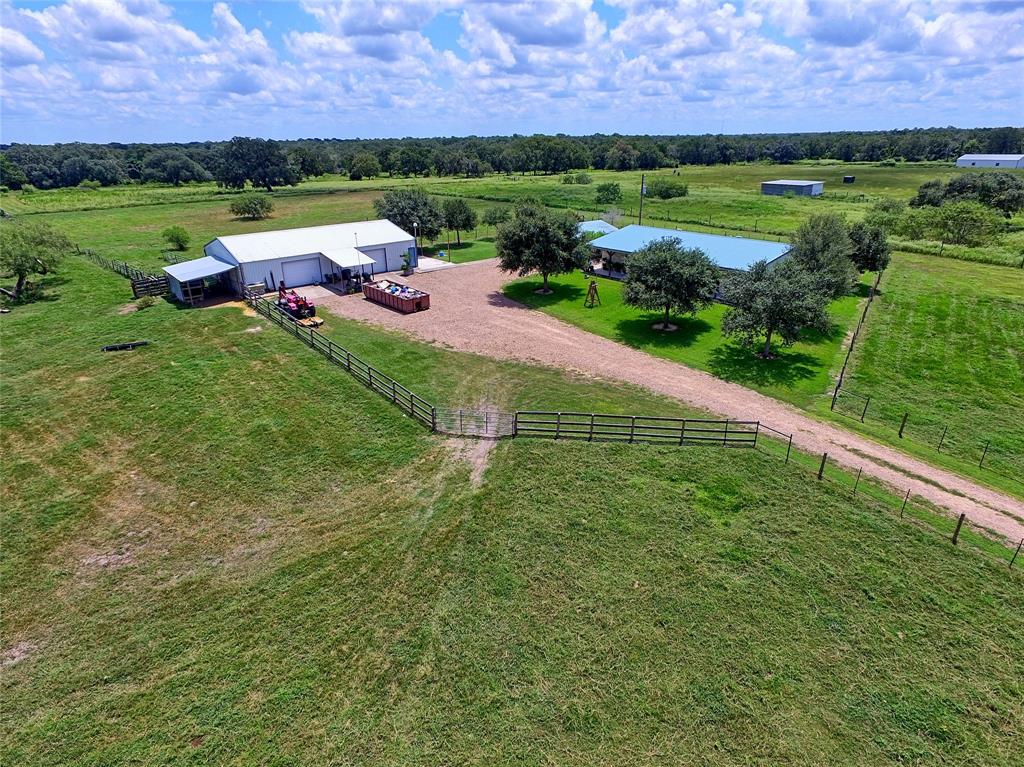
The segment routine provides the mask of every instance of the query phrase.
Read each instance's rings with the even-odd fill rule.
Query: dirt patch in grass
[[[125,548],[120,550],[104,554],[91,554],[84,557],[80,560],[80,565],[85,568],[108,569],[117,569],[131,563],[134,559],[134,555],[130,549]]]
[[[38,645],[32,642],[26,641],[20,641],[6,648],[0,654],[0,668],[6,668],[17,664],[28,658],[38,650]]]
[[[483,483],[484,474],[489,463],[491,453],[497,440],[489,439],[455,438],[446,439],[446,444],[452,456],[455,460],[469,464],[471,472],[469,478],[474,489],[480,487]]]
[[[139,307],[134,303],[129,303],[120,307],[116,312],[120,315],[127,315],[135,312],[139,310]]]
[[[204,308],[226,308],[224,307],[236,308],[242,311],[243,315],[249,317],[256,317],[260,315],[247,303],[243,301],[229,301],[214,304],[209,307],[201,307]]]

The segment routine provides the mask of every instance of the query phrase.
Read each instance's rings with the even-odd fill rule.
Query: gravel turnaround
[[[793,445],[812,454],[829,453],[829,459],[851,469],[859,468],[901,493],[907,490],[957,515],[963,511],[971,521],[1016,541],[1024,537],[1024,503],[1018,500],[825,421],[821,421],[785,403],[695,369],[651,355],[582,330],[506,298],[500,288],[509,278],[492,259],[405,278],[387,275],[431,294],[430,310],[405,316],[364,299],[360,295],[344,296],[332,294],[318,296],[317,303],[336,315],[399,330],[420,340],[485,356],[545,365],[607,379],[625,381],[734,420],[758,420],[779,431],[793,434]]]

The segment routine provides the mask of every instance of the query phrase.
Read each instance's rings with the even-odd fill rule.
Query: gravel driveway
[[[501,359],[511,359],[576,371],[611,380],[626,381],[692,405],[737,420],[759,420],[782,432],[793,433],[795,446],[812,453],[828,452],[831,460],[873,476],[901,492],[908,490],[955,514],[965,512],[972,521],[1017,541],[1024,537],[1024,503],[829,423],[817,420],[790,405],[703,372],[646,353],[584,331],[538,311],[531,310],[501,294],[501,285],[509,280],[492,259],[398,279],[432,294],[430,311],[404,316],[359,297],[332,294],[318,299],[318,304],[337,315],[404,331],[417,339]]]

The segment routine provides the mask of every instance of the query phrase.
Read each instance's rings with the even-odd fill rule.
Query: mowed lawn
[[[122,279],[74,258],[49,283],[49,299],[3,316],[2,529],[0,762],[23,765],[104,764],[663,764],[1018,763],[1024,707],[1024,576],[963,547],[954,549],[931,533],[758,451],[515,440],[497,444],[477,485],[462,445],[428,433],[285,333],[234,307],[185,311],[163,301],[144,311],[124,313],[128,286]],[[568,409],[593,400],[618,411],[681,412],[678,405],[637,389],[446,351],[329,317],[330,332],[431,398],[516,404],[521,390],[536,388]],[[139,337],[153,343],[132,353],[102,353],[100,344]]]
[[[464,236],[461,243],[452,240],[450,245],[445,241],[437,240],[428,245],[421,246],[423,255],[441,259],[455,263],[464,263],[496,257],[496,250],[493,236],[483,236],[481,228],[479,237],[471,240]],[[444,256],[439,255],[443,252]]]
[[[828,389],[832,379],[831,374],[841,363],[842,343],[848,330],[856,322],[858,307],[867,290],[868,274],[862,278],[857,294],[832,302],[830,310],[834,325],[830,333],[807,331],[797,343],[790,347],[774,345],[775,359],[763,360],[755,351],[721,335],[721,321],[727,307],[717,303],[695,315],[673,318],[679,330],[667,333],[650,328],[663,317],[660,312],[646,311],[625,305],[622,300],[622,282],[596,277],[601,304],[594,307],[585,306],[590,280],[579,272],[550,278],[551,295],[539,295],[540,278],[524,278],[507,284],[503,292],[511,298],[596,334],[665,358],[713,373],[718,376],[801,406],[807,406]]]
[[[859,415],[865,403],[863,397],[870,396],[863,428],[855,418],[845,418],[843,423],[860,428],[933,460],[953,460],[950,465],[993,482],[992,473],[976,470],[986,442],[992,440],[986,464],[1018,480],[1024,479],[1024,271],[1005,267],[964,263],[898,252],[884,276],[879,297],[871,308],[865,333],[852,358],[846,387],[862,397],[840,397],[841,412]],[[1024,483],[1012,482],[1003,486],[1016,494],[1024,493]],[[902,441],[897,435],[904,413],[908,418]],[[942,439],[944,458],[934,451]]]

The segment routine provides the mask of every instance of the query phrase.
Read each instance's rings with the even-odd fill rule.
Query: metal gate
[[[515,417],[512,413],[490,410],[476,410],[445,408],[435,408],[435,427],[438,432],[456,435],[495,438],[513,436],[515,432]]]

